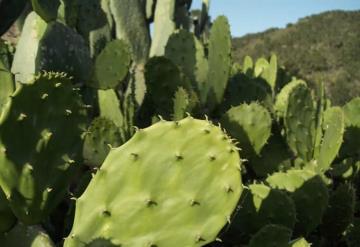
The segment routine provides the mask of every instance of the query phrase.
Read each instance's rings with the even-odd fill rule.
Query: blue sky
[[[211,4],[210,9],[210,13],[213,18],[219,15],[226,15],[229,19],[233,36],[241,36],[248,33],[260,32],[272,27],[284,27],[289,23],[295,23],[299,18],[325,11],[338,9],[345,10],[360,10],[360,0],[210,0]],[[200,8],[202,0],[193,0],[193,8]]]

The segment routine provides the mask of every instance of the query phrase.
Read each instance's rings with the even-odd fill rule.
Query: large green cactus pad
[[[7,104],[0,118],[0,184],[5,193],[16,216],[23,222],[30,224],[40,222],[57,204],[66,192],[68,184],[76,167],[76,162],[81,151],[81,135],[85,128],[86,114],[79,95],[73,88],[69,79],[58,73],[47,73],[39,75],[32,83],[21,86],[13,95]]]
[[[92,180],[83,195],[77,200],[75,218],[73,228],[65,243],[64,247],[83,246],[97,238],[107,239],[117,245],[126,246],[171,246],[175,247],[192,246],[202,246],[215,240],[218,233],[230,218],[242,191],[240,172],[240,161],[236,148],[225,134],[219,128],[204,120],[197,120],[189,117],[178,122],[161,121],[146,129],[139,130],[129,141],[122,146],[111,151],[101,168]]]

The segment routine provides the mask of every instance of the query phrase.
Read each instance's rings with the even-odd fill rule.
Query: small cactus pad
[[[231,108],[227,113],[222,117],[221,122],[222,125],[232,137],[236,138],[239,143],[239,145],[244,151],[247,158],[254,152],[259,155],[261,150],[266,143],[271,133],[271,126],[272,122],[270,114],[264,107],[259,104],[255,103],[250,104],[243,104],[239,106]]]
[[[21,223],[19,223],[7,233],[0,234],[0,239],[1,247],[15,247],[13,246],[20,247],[55,247],[55,245],[47,234],[41,227],[37,226],[27,226]]]
[[[173,33],[170,37],[166,46],[165,56],[178,66],[179,66],[184,73],[191,81],[195,89],[196,88],[201,92],[207,77],[208,67],[207,61],[204,52],[204,48],[200,41],[191,32],[181,29]]]
[[[110,120],[106,118],[100,117],[94,119],[91,124],[86,134],[84,143],[83,154],[84,160],[87,165],[92,166],[101,166],[107,155],[113,146],[113,148],[120,146],[121,142],[121,136],[118,127]]]
[[[307,242],[305,238],[301,238],[294,240],[290,242],[289,247],[311,247],[311,244]]]
[[[314,157],[317,159],[319,167],[321,171],[325,171],[329,169],[331,164],[336,157],[340,149],[343,140],[344,128],[345,130],[344,115],[342,109],[339,107],[332,107],[327,109],[324,113],[323,131],[324,133],[323,138],[321,142],[320,148],[319,157]]]
[[[12,209],[17,217],[23,222],[29,224],[37,223],[47,216],[63,197],[67,190],[67,186],[76,167],[76,161],[80,158],[82,142],[81,135],[85,128],[86,120],[86,111],[79,95],[72,86],[72,82],[62,74],[46,72],[37,76],[34,81],[18,88],[6,106],[0,118],[0,184],[10,203]]]
[[[345,118],[346,126],[356,126],[360,127],[360,97],[356,97],[347,103],[343,108],[344,114],[345,114]]]
[[[181,87],[179,87],[175,94],[173,101],[174,106],[173,115],[173,120],[178,121],[184,118],[185,117],[187,112],[189,112],[190,109],[189,108],[190,104],[189,99],[190,101],[189,96],[185,89],[184,89]]]
[[[306,235],[315,229],[319,225],[328,205],[329,196],[327,188],[321,177],[311,170],[307,170],[293,169],[286,172],[281,172],[275,173],[267,178],[266,181],[271,187],[288,191],[295,204],[297,221],[295,225],[295,232]]]
[[[131,57],[128,45],[124,41],[120,40],[114,40],[106,45],[106,46],[101,52],[96,59],[95,66],[95,75],[94,82],[90,85],[98,89],[107,89],[116,88],[125,78],[128,73],[129,68],[131,60]]]
[[[274,107],[276,114],[278,118],[283,118],[285,114],[286,109],[288,104],[289,93],[292,92],[293,88],[297,87],[300,83],[301,84],[306,86],[306,83],[304,81],[300,80],[292,80],[292,81],[284,86],[276,97],[276,99]]]
[[[189,91],[191,87],[189,79],[184,75],[181,72],[177,66],[173,62],[168,59],[164,57],[152,57],[147,63],[145,67],[145,74],[147,89],[147,96],[157,111],[156,114],[160,114],[166,118],[170,118],[169,117],[173,111],[173,99],[178,88],[181,87]]]
[[[270,224],[265,226],[254,235],[251,240],[248,246],[251,247],[289,247],[289,243],[292,233],[291,229],[289,229],[283,226]]]
[[[284,226],[290,229],[294,227],[296,216],[296,212],[294,203],[290,197],[284,192],[276,189],[272,189],[264,184],[251,184],[248,193],[243,192],[243,200],[240,200],[241,202],[240,208],[235,217],[227,234],[235,244],[237,239],[239,241],[241,236],[250,236],[260,230],[262,226],[269,224],[276,224]]]
[[[13,77],[9,70],[9,64],[7,50],[4,45],[0,40],[0,115],[3,107],[10,98],[9,97],[13,92],[15,88]]]
[[[224,93],[227,86],[230,74],[231,64],[231,37],[229,24],[227,18],[224,16],[219,16],[213,23],[210,33],[209,47],[208,68],[208,73],[207,82],[208,87],[206,91],[208,103],[210,108],[214,107],[221,102],[222,102]]]
[[[301,83],[290,89],[287,107],[285,113],[284,121],[286,130],[287,141],[290,147],[295,154],[295,155],[308,162],[312,160],[313,156],[315,142],[316,132],[315,134],[316,123],[315,119],[316,111],[310,89],[304,84]]]
[[[242,191],[240,172],[241,161],[235,147],[230,140],[219,128],[204,120],[197,120],[189,117],[177,122],[170,122],[162,120],[148,128],[140,130],[125,144],[111,151],[100,169],[90,183],[83,195],[77,200],[74,224],[71,232],[65,243],[64,247],[84,246],[97,238],[102,238],[110,240],[116,245],[129,247],[148,246],[167,247],[202,246],[215,240],[219,232],[226,223],[230,221],[231,215],[237,204]]]

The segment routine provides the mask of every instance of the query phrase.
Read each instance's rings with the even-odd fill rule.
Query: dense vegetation
[[[318,81],[325,81],[328,92],[334,104],[342,104],[352,98],[360,95],[360,11],[353,11],[349,12],[341,11],[333,11],[304,18],[295,24],[289,24],[285,29],[271,29],[262,33],[253,34],[238,38],[233,39],[234,50],[233,55],[236,61],[242,61],[245,56],[249,55],[255,58],[264,56],[266,57],[275,52],[279,58],[279,62],[285,66],[290,73],[305,79],[309,82],[314,83]]]
[[[359,247],[360,217],[359,199],[360,167],[360,96],[341,106],[333,106],[321,82],[313,91],[305,81],[285,74],[286,70],[279,68],[277,55],[254,60],[247,56],[240,64],[232,60],[230,27],[226,16],[217,16],[212,23],[208,15],[209,1],[204,0],[201,11],[191,11],[191,0],[52,0],[31,0],[31,12],[19,16],[28,1],[1,0],[0,5],[0,36],[17,21],[21,31],[16,44],[0,41],[0,247],[293,247]],[[150,24],[154,24],[154,32],[150,35]]]

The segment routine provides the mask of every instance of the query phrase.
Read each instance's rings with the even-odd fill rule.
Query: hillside
[[[234,38],[233,43],[234,48],[233,52],[234,60],[242,63],[244,56],[249,55],[255,58],[263,56],[267,57],[274,53],[278,55],[280,63],[286,67],[289,72],[307,80],[310,84],[322,79],[326,84],[327,90],[334,104],[342,104],[355,96],[360,96],[360,11],[353,11],[349,12],[341,11],[333,11],[307,17],[299,20],[296,24],[289,24],[285,29],[271,29],[261,33],[253,34],[238,38]]]

